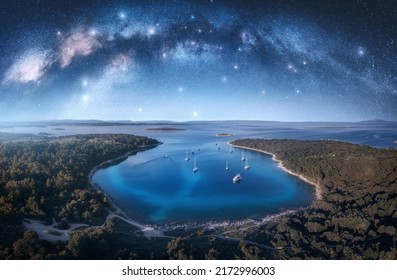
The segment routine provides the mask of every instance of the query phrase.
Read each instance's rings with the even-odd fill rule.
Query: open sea
[[[98,170],[91,179],[106,193],[132,218],[143,223],[157,224],[205,222],[210,221],[236,221],[249,218],[262,219],[268,215],[307,206],[314,200],[314,187],[280,169],[269,155],[251,151],[245,151],[244,157],[248,159],[249,169],[243,168],[247,161],[242,161],[242,150],[230,147],[226,142],[241,138],[259,138],[270,139],[277,138],[300,139],[331,139],[380,147],[397,147],[397,123],[379,121],[352,123],[296,123],[245,121],[229,121],[221,122],[208,122],[171,123],[164,125],[150,124],[111,126],[69,125],[20,125],[0,124],[0,132],[25,133],[43,133],[53,135],[62,135],[96,133],[126,133],[152,137],[164,143],[154,148],[137,154],[116,165]],[[178,131],[147,131],[146,128],[162,126],[186,129]],[[241,174],[242,180],[237,185],[232,179],[237,174]],[[216,137],[217,133],[230,133],[232,137]],[[194,160],[199,171],[193,173]],[[190,160],[185,160],[187,154]]]

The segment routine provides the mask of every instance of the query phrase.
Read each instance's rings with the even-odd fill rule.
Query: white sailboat
[[[228,161],[226,163],[226,169],[225,167],[226,171],[229,170]]]
[[[233,177],[233,183],[239,183],[242,179],[241,175],[239,174],[237,174],[237,175]]]
[[[241,160],[244,161],[245,161],[245,156],[244,151],[243,149],[242,154]]]
[[[194,160],[194,164],[193,171],[195,174],[198,170],[198,168],[196,164],[196,158]]]
[[[245,163],[244,168],[246,170],[248,170],[250,167],[248,163],[248,155],[245,159]]]
[[[186,152],[185,161],[189,161],[190,159],[188,155],[188,152]]]

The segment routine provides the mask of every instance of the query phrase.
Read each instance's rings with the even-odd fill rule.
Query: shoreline
[[[113,164],[125,158],[126,159],[130,156],[146,150],[149,148],[154,148],[163,143],[159,142],[159,144],[157,144],[146,146],[142,146],[130,151],[123,155],[113,159],[111,159],[101,163],[93,168],[90,172],[88,176],[88,180],[90,187],[97,189],[98,189],[105,195],[109,202],[109,205],[115,209],[114,214],[122,215],[124,217],[128,219],[129,218],[126,214],[113,200],[110,196],[110,195],[103,191],[101,187],[92,180],[92,178],[97,171],[107,166],[109,167],[115,165]]]
[[[110,195],[103,191],[99,185],[92,181],[92,177],[99,169],[116,162],[124,158],[146,150],[147,148],[159,146],[160,144],[141,147],[114,159],[108,160],[93,168],[89,174],[89,183],[91,187],[99,189],[107,197],[110,207],[115,210],[108,209],[110,213],[107,218],[119,217],[126,222],[139,228],[147,238],[158,237],[166,237],[170,238],[172,236],[165,236],[163,232],[180,229],[182,228],[187,231],[202,228],[214,229],[223,228],[227,226],[242,227],[250,226],[254,225],[259,226],[273,221],[277,218],[292,213],[301,208],[295,209],[285,210],[279,213],[266,215],[257,220],[251,219],[232,220],[196,222],[188,223],[182,223],[154,225],[144,224],[130,218],[121,207],[117,205]],[[228,141],[227,144],[233,147],[250,150],[267,154],[272,156],[272,159],[278,163],[278,167],[288,173],[299,178],[309,184],[314,186],[316,199],[321,199],[320,186],[304,177],[291,171],[284,167],[281,161],[277,159],[275,155],[271,153],[252,148],[249,148],[232,144]]]
[[[123,155],[113,159],[108,160],[94,167],[89,173],[88,180],[90,187],[100,190],[108,200],[109,206],[115,210],[108,209],[109,213],[105,220],[105,224],[108,219],[119,218],[127,223],[136,227],[143,232],[144,236],[150,239],[154,237],[169,237],[164,235],[163,231],[157,230],[152,226],[146,225],[131,219],[120,206],[117,205],[111,196],[107,193],[97,184],[93,182],[92,178],[97,171],[107,166],[111,166],[121,160],[135,154],[145,151],[150,148],[154,148],[163,143],[159,142],[159,144],[157,144],[146,146],[142,146],[130,151]],[[95,226],[89,226],[92,227],[97,227]]]
[[[266,154],[272,156],[272,160],[276,162],[278,167],[289,174],[294,176],[315,187],[315,196],[316,200],[321,200],[322,198],[322,194],[321,187],[319,184],[312,181],[308,179],[301,174],[299,174],[288,169],[284,166],[282,161],[278,159],[276,155],[272,153],[258,149],[252,148],[247,147],[233,144],[230,141],[226,143],[229,144],[227,145],[237,148],[244,149],[258,152]]]

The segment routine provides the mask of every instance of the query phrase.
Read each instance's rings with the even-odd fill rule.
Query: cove
[[[92,177],[93,182],[97,185],[113,199],[115,203],[123,209],[128,216],[140,222],[154,224],[185,223],[201,223],[211,221],[234,221],[246,219],[262,219],[268,215],[307,206],[314,200],[314,187],[280,169],[270,156],[259,152],[244,150],[244,156],[248,161],[249,169],[244,168],[247,162],[242,160],[242,149],[232,148],[224,142],[209,141],[196,143],[165,141],[163,145],[137,154],[118,164],[98,170]],[[237,174],[241,174],[242,180],[238,183],[233,183],[233,177]],[[194,160],[199,171],[193,173]],[[187,154],[190,160],[186,160]]]

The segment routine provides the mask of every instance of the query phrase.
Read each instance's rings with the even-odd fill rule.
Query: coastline
[[[109,209],[109,214],[106,220],[117,217],[132,225],[136,226],[139,230],[143,232],[145,237],[150,238],[156,237],[175,238],[173,237],[164,235],[164,232],[182,228],[187,231],[199,228],[216,229],[228,227],[244,228],[246,227],[259,226],[273,221],[277,218],[281,216],[287,215],[297,210],[286,210],[280,213],[267,215],[259,220],[246,219],[234,221],[227,220],[223,221],[209,221],[202,223],[183,223],[170,225],[166,224],[157,226],[151,225],[146,225],[131,219],[120,206],[118,206],[115,202],[107,193],[103,191],[99,185],[92,181],[92,178],[96,171],[106,166],[109,166],[127,157],[135,154],[139,152],[144,151],[148,148],[159,146],[158,144],[138,148],[121,156],[104,162],[93,168],[89,174],[89,183],[91,187],[101,190],[108,199],[110,207],[114,209],[114,210]],[[277,159],[275,155],[271,153],[252,148],[249,148],[232,144],[228,141],[227,144],[233,147],[250,150],[267,154],[272,156],[272,159],[278,163],[278,167],[290,174],[299,178],[309,184],[313,185],[315,188],[315,193],[316,199],[321,199],[320,190],[320,186],[304,177],[291,171],[284,167],[281,161]]]
[[[143,232],[144,236],[150,239],[154,237],[170,237],[164,235],[163,231],[157,230],[150,226],[142,224],[132,219],[127,215],[123,209],[116,204],[110,195],[103,191],[101,187],[92,180],[93,175],[99,170],[107,166],[110,166],[118,162],[123,159],[135,154],[157,146],[163,144],[160,142],[157,144],[140,147],[128,152],[125,154],[116,158],[108,160],[94,167],[90,172],[88,176],[88,181],[91,187],[100,190],[105,196],[108,200],[110,207],[115,210],[112,210],[108,208],[109,214],[106,218],[105,223],[109,219],[115,218],[119,218],[127,223],[136,227]]]
[[[106,192],[104,192],[100,186],[92,181],[92,178],[97,171],[105,167],[109,166],[109,167],[118,162],[121,160],[127,159],[128,157],[137,153],[140,152],[147,150],[148,148],[152,148],[157,147],[157,146],[162,144],[161,142],[158,144],[146,146],[142,146],[131,151],[130,151],[123,155],[113,159],[111,159],[101,163],[93,168],[90,172],[88,176],[88,181],[91,187],[97,189],[98,189],[105,195],[109,202],[110,206],[114,208],[115,209],[114,214],[122,215],[125,218],[129,218],[126,214],[113,200]]]
[[[247,147],[233,144],[230,141],[226,143],[228,144],[228,145],[233,147],[243,149],[250,150],[266,154],[272,156],[272,160],[276,162],[277,162],[277,166],[284,171],[294,176],[315,187],[315,194],[316,200],[321,200],[322,198],[322,194],[321,187],[319,184],[312,181],[308,179],[301,174],[296,173],[288,169],[284,166],[282,161],[278,159],[276,155],[272,153],[258,149],[252,148]]]

